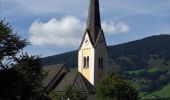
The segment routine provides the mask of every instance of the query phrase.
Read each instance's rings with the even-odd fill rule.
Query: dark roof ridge
[[[100,12],[99,4],[99,0],[90,0],[89,10],[88,13],[87,28],[89,30],[90,36],[92,40],[92,43],[95,44],[97,37],[101,28]]]
[[[54,76],[46,87],[48,88],[49,86],[54,87],[50,85],[53,85],[52,83],[54,83],[54,82],[59,73],[61,72],[65,65],[68,71],[71,71],[68,68],[66,64],[54,64],[54,65],[44,66],[44,67],[51,67],[52,66],[52,67],[59,67],[60,66],[61,68],[59,70]],[[55,66],[55,65],[57,65]],[[48,71],[49,72],[49,71]]]
[[[78,50],[80,50],[82,45],[84,41],[83,41],[85,37],[86,33],[87,33],[90,39],[90,42],[94,48],[94,46],[92,40],[90,36],[89,31],[90,30],[86,29],[81,42]]]
[[[95,93],[95,87],[82,75],[79,71],[79,73],[81,76],[85,85],[86,86],[88,91],[92,93]],[[90,87],[88,85],[89,83]]]
[[[54,64],[42,66],[44,67],[42,68],[47,67],[53,66],[56,65],[67,65],[65,63],[62,63],[58,64]]]

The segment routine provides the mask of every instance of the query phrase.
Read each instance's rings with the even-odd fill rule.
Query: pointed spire
[[[99,32],[101,29],[100,13],[99,2],[98,0],[97,0],[90,0],[90,3],[88,15],[87,26],[87,30],[89,31],[90,35],[91,38],[93,43],[97,42],[96,41],[97,35],[98,37]]]

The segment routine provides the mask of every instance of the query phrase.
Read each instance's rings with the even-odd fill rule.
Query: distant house
[[[107,47],[104,35],[104,33],[101,27],[100,14],[99,5],[99,1],[97,0],[90,0],[89,12],[88,14],[87,27],[84,34],[83,38],[78,51],[78,72],[71,72],[66,64],[60,64],[45,66],[44,67],[45,70],[48,71],[48,75],[46,79],[44,80],[44,84],[48,90],[53,90],[57,92],[63,92],[65,87],[69,86],[73,86],[79,88],[83,93],[88,94],[95,94],[95,87],[98,82],[103,78],[107,76],[108,72],[108,67],[107,69],[108,63],[108,54]],[[92,96],[91,100],[93,100],[95,96]]]

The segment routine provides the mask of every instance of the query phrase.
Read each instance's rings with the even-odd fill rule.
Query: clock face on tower
[[[86,37],[85,39],[85,45],[88,45],[89,43],[88,39]]]

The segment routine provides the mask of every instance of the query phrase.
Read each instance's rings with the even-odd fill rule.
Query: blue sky
[[[31,54],[37,54],[43,56],[48,56],[70,51],[75,50],[78,48],[86,27],[87,13],[88,12],[89,0],[0,0],[0,18],[10,23],[13,28],[14,32],[18,32],[22,37],[28,40],[31,44],[23,50]],[[165,34],[170,33],[170,0],[99,0],[100,2],[101,17],[103,30],[104,30],[106,39],[108,45],[114,45],[131,41],[154,35]]]

